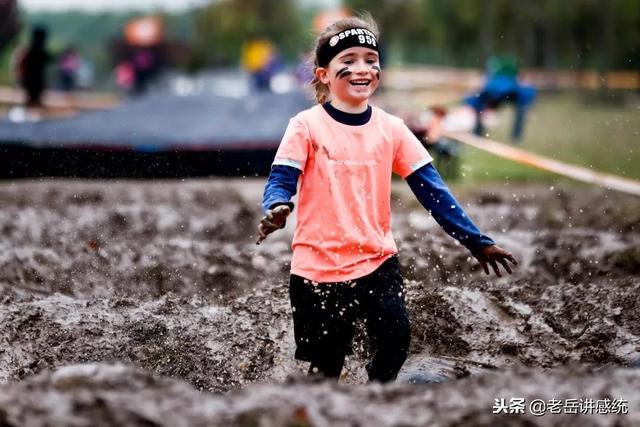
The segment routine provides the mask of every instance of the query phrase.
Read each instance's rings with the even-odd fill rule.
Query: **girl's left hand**
[[[511,262],[515,267],[518,263],[512,254],[496,245],[483,247],[479,254],[475,255],[487,275],[490,275],[489,264],[497,276],[502,277],[498,264],[499,263],[501,264],[508,274],[512,274],[512,270],[507,261]]]

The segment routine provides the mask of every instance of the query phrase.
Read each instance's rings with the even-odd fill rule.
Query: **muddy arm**
[[[474,256],[479,255],[484,247],[495,245],[494,241],[489,237],[482,234],[478,228],[468,216],[448,188],[433,165],[429,163],[414,172],[405,179],[416,197],[424,207],[428,210],[444,231],[468,248]]]

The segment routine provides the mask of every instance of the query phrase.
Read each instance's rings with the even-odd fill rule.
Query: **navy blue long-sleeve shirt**
[[[296,193],[298,179],[301,173],[300,170],[291,166],[279,165],[275,165],[271,170],[263,195],[262,210],[265,215],[267,210],[273,208],[278,205],[287,204],[293,210],[293,204],[290,200]]]
[[[482,234],[478,228],[467,215],[462,207],[450,191],[433,165],[429,163],[409,175],[406,180],[415,196],[430,213],[443,230],[459,241],[475,255],[484,247],[496,244],[490,237]]]

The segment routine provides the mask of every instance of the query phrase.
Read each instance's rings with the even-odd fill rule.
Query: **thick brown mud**
[[[370,351],[361,328],[339,385],[312,384],[301,377],[307,366],[293,360],[294,344],[287,286],[293,221],[258,247],[255,242],[263,180],[238,179],[185,181],[82,181],[58,180],[3,182],[0,190],[0,426],[47,425],[429,425],[494,425],[632,425],[640,421],[639,404],[631,390],[640,388],[640,302],[640,199],[586,187],[502,186],[468,191],[459,198],[481,229],[521,261],[512,277],[485,276],[466,250],[441,231],[402,182],[394,183],[393,229],[399,248],[412,324],[412,351],[395,385],[366,385],[365,364]],[[604,416],[544,416],[492,414],[493,398],[522,396],[544,399],[560,398],[627,399],[630,413]],[[408,383],[427,381],[446,383],[428,386]],[[39,411],[27,410],[37,402]]]

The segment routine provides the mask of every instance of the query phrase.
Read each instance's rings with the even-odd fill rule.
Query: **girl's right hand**
[[[490,275],[489,265],[498,277],[503,277],[498,266],[498,263],[502,264],[503,268],[508,274],[512,274],[512,270],[508,263],[515,265],[519,264],[512,254],[496,245],[492,245],[482,248],[481,251],[476,256],[486,274]]]
[[[283,228],[286,224],[286,219],[291,212],[291,208],[287,205],[279,205],[272,209],[267,210],[266,215],[262,218],[258,227],[259,238],[256,244],[260,244],[268,235],[277,230]]]

